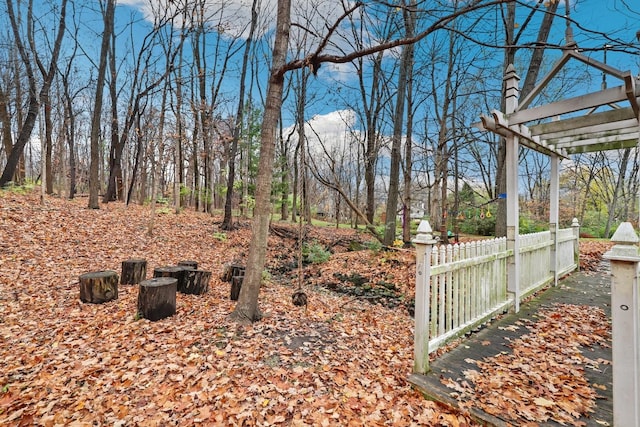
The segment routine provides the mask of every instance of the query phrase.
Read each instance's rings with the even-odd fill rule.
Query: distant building
[[[415,201],[417,202],[413,202],[410,208],[410,218],[413,219],[420,219],[424,218],[425,214],[425,205],[424,201]]]

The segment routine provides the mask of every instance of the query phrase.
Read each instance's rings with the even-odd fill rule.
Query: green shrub
[[[531,217],[521,215],[519,219],[519,234],[525,234],[534,233],[547,230],[549,229],[549,224],[547,223],[538,222],[530,218]]]
[[[304,243],[302,249],[303,261],[307,263],[314,264],[320,264],[326,262],[331,257],[331,253],[318,243],[314,241],[315,242],[309,243]]]
[[[382,248],[382,244],[377,240],[370,240],[364,244],[365,248],[367,248],[367,249],[375,252],[379,252]]]
[[[221,242],[225,242],[227,240],[227,236],[226,233],[220,232],[214,232],[212,236],[215,239]]]

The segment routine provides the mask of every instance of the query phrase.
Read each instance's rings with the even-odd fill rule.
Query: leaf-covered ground
[[[297,282],[296,276],[275,273],[262,289],[261,306],[266,318],[252,326],[239,326],[227,319],[234,306],[229,299],[229,284],[219,279],[225,263],[243,259],[250,233],[248,222],[237,230],[221,235],[215,223],[220,219],[185,211],[179,215],[159,209],[152,238],[147,236],[148,208],[111,203],[98,210],[86,210],[86,197],[72,202],[49,197],[45,206],[39,206],[38,196],[0,192],[0,425],[217,425],[470,425],[468,419],[425,400],[405,380],[412,368],[412,320],[405,309],[389,309],[353,295],[342,295],[304,281],[310,304],[306,309],[295,307],[290,301]],[[209,293],[200,296],[177,294],[177,315],[155,322],[136,320],[137,286],[119,286],[119,299],[100,305],[80,303],[78,275],[90,271],[110,269],[119,271],[123,259],[147,258],[147,274],[150,278],[154,267],[173,265],[181,260],[194,260],[213,273]],[[336,267],[347,273],[355,271],[354,263],[382,263],[367,252],[350,253],[346,267],[339,257],[345,236],[333,228],[310,230],[307,239],[334,245],[335,256],[321,268],[328,271]],[[384,280],[401,290],[411,286],[412,256],[400,251],[389,254],[390,260]],[[295,259],[293,239],[273,236],[270,240],[269,266],[274,271]]]
[[[611,364],[610,360],[592,360],[584,355],[583,349],[595,346],[610,347],[611,338],[608,318],[601,308],[568,304],[555,304],[538,312],[536,321],[527,320],[507,327],[515,329],[526,328],[529,332],[510,342],[508,346],[511,350],[478,360],[466,360],[477,368],[464,371],[465,380],[457,381],[450,379],[442,380],[445,385],[455,391],[453,393],[463,406],[480,408],[489,414],[511,420],[517,426],[535,426],[551,421],[564,425],[585,426],[580,418],[592,414],[598,397],[597,389],[606,386],[599,384],[590,384],[585,375],[585,367],[600,369]]]
[[[353,241],[366,242],[367,236],[331,227],[304,229],[305,241],[331,248],[333,254],[327,263],[306,266],[302,283],[310,301],[306,308],[295,307],[290,300],[300,281],[295,269],[297,228],[275,222],[266,265],[271,273],[261,292],[261,308],[267,317],[251,326],[239,326],[226,318],[235,305],[229,298],[229,284],[220,280],[224,264],[244,260],[250,236],[250,221],[241,221],[238,230],[222,233],[217,228],[220,218],[188,211],[176,215],[169,209],[158,209],[152,237],[148,236],[149,208],[112,202],[98,210],[88,210],[86,197],[71,201],[48,197],[45,206],[39,204],[37,195],[0,192],[0,425],[282,425],[420,425],[465,426],[473,424],[468,418],[423,399],[406,381],[413,364],[413,320],[408,314],[413,296],[415,261],[412,251],[348,251]],[[153,323],[136,317],[137,286],[119,286],[119,299],[100,305],[80,303],[78,276],[84,272],[113,269],[119,272],[123,259],[146,258],[148,278],[156,267],[173,265],[182,260],[194,260],[213,273],[208,294],[198,296],[177,294],[177,315]],[[591,250],[594,260],[605,247]]]

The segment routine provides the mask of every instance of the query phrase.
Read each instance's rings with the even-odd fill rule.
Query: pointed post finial
[[[432,228],[428,220],[421,220],[417,229],[417,234],[414,240],[414,243],[430,244],[434,243],[432,232]]]
[[[603,255],[605,259],[632,258],[636,258],[640,255],[638,251],[638,243],[640,239],[630,222],[623,222],[618,227],[611,239],[615,244],[610,251]]]
[[[510,114],[516,111],[518,106],[519,91],[519,85],[520,77],[517,75],[516,70],[513,64],[509,64],[506,70],[504,78],[505,86],[505,113]]]

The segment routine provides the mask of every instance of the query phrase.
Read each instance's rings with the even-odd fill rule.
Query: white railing
[[[421,294],[423,299],[421,304],[427,308],[426,313],[419,315],[416,311],[416,333],[423,333],[428,340],[428,353],[433,352],[452,339],[460,336],[488,321],[514,304],[514,295],[507,292],[507,264],[514,251],[507,249],[506,237],[488,240],[448,245],[435,245],[435,240],[414,240],[424,246],[421,251],[428,260],[425,271],[417,271],[417,277],[426,274],[425,282],[428,286]],[[547,231],[519,236],[519,278],[520,300],[553,281],[559,275],[563,275],[577,268],[575,256],[578,238],[578,227],[557,230],[554,243],[552,233]],[[554,245],[557,249],[555,264],[552,259]],[[416,289],[416,310],[418,310],[418,289]]]
[[[577,257],[578,229],[576,225],[575,227],[564,229],[559,229],[557,233],[557,263],[556,267],[558,276],[562,276],[570,272],[575,270],[579,267],[578,262],[579,262]]]
[[[519,286],[521,296],[529,295],[550,282],[554,279],[554,274],[551,267],[551,248],[553,244],[550,231],[544,231],[519,236],[520,242],[519,259],[520,263]]]
[[[434,247],[431,253],[430,285],[430,309],[429,348],[437,349],[450,339],[465,333],[478,324],[483,323],[496,313],[506,309],[510,303],[507,295],[505,281],[501,278],[506,276],[507,260],[510,253],[507,249],[506,238],[497,239]]]

